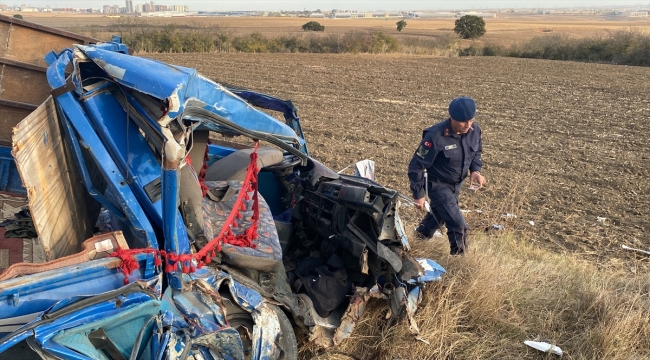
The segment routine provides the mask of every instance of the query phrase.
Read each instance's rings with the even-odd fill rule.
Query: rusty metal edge
[[[32,104],[15,101],[10,100],[6,100],[0,99],[0,105],[17,108],[27,110],[34,111],[37,107],[38,109],[38,105],[34,105]]]
[[[12,60],[2,57],[0,57],[0,64],[10,65],[27,69],[41,72],[45,73],[48,69],[45,67],[40,66],[28,63]]]
[[[66,31],[47,26],[34,23],[24,20],[11,17],[4,15],[0,15],[0,22],[4,22],[26,27],[45,32],[59,35],[73,39],[83,42],[83,45],[87,45],[91,43],[95,43],[102,42],[101,40],[92,38]]]

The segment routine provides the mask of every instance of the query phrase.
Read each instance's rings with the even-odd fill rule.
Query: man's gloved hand
[[[470,186],[474,185],[474,184],[478,185],[479,188],[483,186],[486,182],[485,177],[482,176],[479,171],[475,171],[470,174]]]
[[[413,202],[417,209],[418,208],[420,210],[424,210],[425,197],[418,199],[414,199],[414,201]]]

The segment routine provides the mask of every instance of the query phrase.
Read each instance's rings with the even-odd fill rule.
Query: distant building
[[[469,15],[477,16],[483,18],[496,18],[496,13],[489,13],[467,12],[410,12],[407,16],[411,18],[431,19],[438,18],[457,18],[462,16]]]
[[[362,18],[366,17],[366,13],[356,12],[336,12],[333,17],[336,18]]]
[[[471,15],[476,16],[483,18],[496,18],[496,14],[494,13],[486,13],[468,12],[461,12],[457,15],[460,17],[467,15]]]
[[[138,16],[143,17],[177,17],[194,16],[201,15],[196,12],[192,13],[188,12],[183,12],[165,11],[161,11],[159,12],[146,12],[138,13]]]
[[[648,17],[648,12],[646,11],[633,11],[626,14],[626,15],[630,17]]]
[[[126,8],[126,12],[129,13],[133,13],[134,11],[133,5],[133,1],[131,0],[126,0],[125,2]]]
[[[325,18],[325,14],[319,13],[312,13],[308,16],[311,18]]]
[[[36,8],[33,8],[26,5],[21,5],[20,7],[20,11],[23,12],[37,12],[40,11]]]
[[[451,12],[413,12],[408,14],[408,17],[415,18],[429,19],[434,18],[455,18],[457,15],[457,13]]]

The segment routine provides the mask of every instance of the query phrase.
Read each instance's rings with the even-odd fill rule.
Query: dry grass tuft
[[[570,255],[559,255],[530,244],[507,233],[496,235],[477,235],[473,237],[472,251],[465,257],[457,258],[446,255],[448,250],[446,241],[440,240],[415,245],[417,256],[427,256],[438,260],[448,271],[442,282],[431,284],[426,290],[424,299],[417,316],[422,338],[428,340],[429,346],[409,335],[407,321],[401,321],[394,327],[384,318],[386,310],[381,301],[372,301],[352,337],[334,352],[321,353],[312,345],[306,345],[301,352],[302,357],[323,360],[352,359],[489,359],[555,358],[524,346],[523,340],[545,341],[559,346],[564,350],[566,359],[637,359],[650,357],[650,304],[648,300],[648,279],[613,270],[599,270],[593,265]]]

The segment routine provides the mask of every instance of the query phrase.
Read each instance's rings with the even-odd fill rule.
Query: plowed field
[[[466,95],[476,98],[479,109],[477,120],[484,132],[484,174],[489,181],[486,187],[475,193],[467,190],[461,194],[461,209],[474,210],[466,215],[472,231],[480,231],[497,224],[522,234],[528,239],[558,252],[573,252],[605,266],[621,266],[638,254],[621,250],[621,245],[650,250],[649,223],[650,133],[650,69],[620,66],[505,58],[442,58],[395,56],[288,54],[157,54],[149,56],[163,61],[195,68],[211,79],[293,100],[298,109],[313,156],[337,171],[358,160],[369,158],[376,162],[376,178],[381,183],[409,195],[406,167],[420,139],[422,129],[445,118],[448,101],[457,96]],[[404,212],[411,231],[421,215],[411,208]]]

